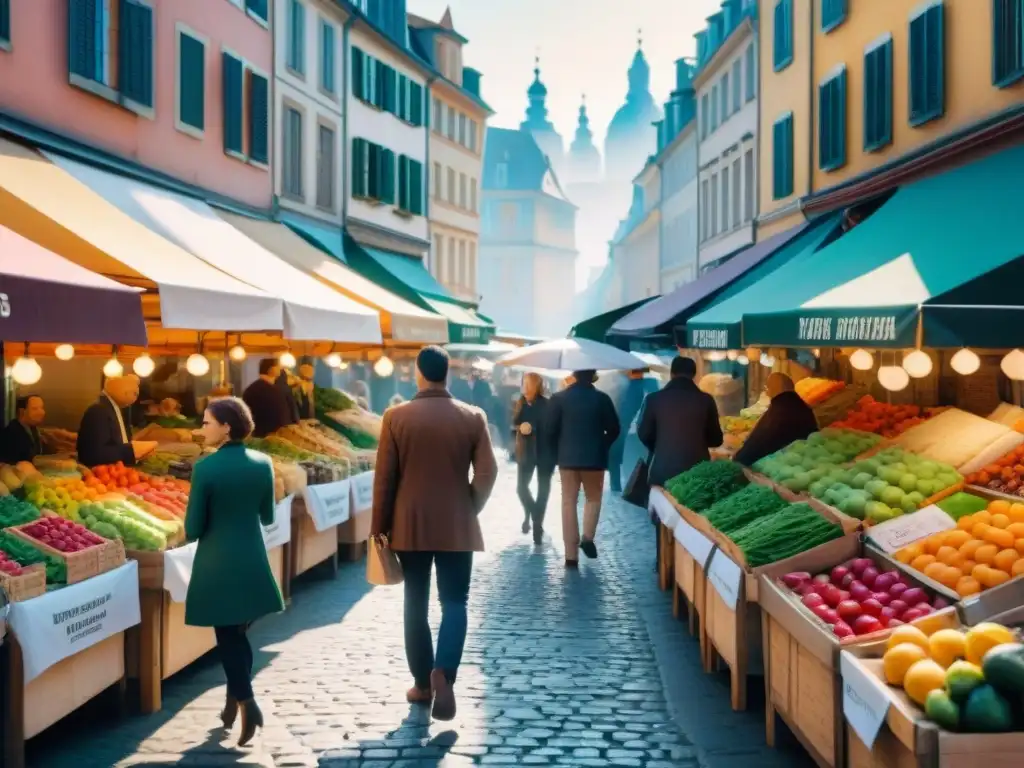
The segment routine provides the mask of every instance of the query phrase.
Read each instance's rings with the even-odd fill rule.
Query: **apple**
[[[854,620],[862,614],[862,608],[860,604],[853,600],[840,602],[836,609],[840,618],[848,622]]]
[[[832,630],[835,636],[841,639],[853,636],[855,631],[844,621],[840,620],[833,625]]]
[[[832,608],[827,608],[826,610],[822,611],[820,617],[825,624],[834,625],[840,619],[836,610]]]
[[[816,592],[808,592],[802,599],[803,604],[807,607],[813,610],[815,607],[824,605],[824,600],[821,595]]]
[[[860,635],[866,635],[883,629],[883,626],[875,616],[866,614],[860,616],[854,620],[852,627],[855,634]]]
[[[840,589],[840,593],[841,601],[852,599],[849,591]]]
[[[807,582],[811,580],[811,575],[806,572],[793,572],[785,575],[781,578],[784,584],[791,589],[795,589]]]
[[[872,598],[869,598],[861,603],[861,608],[864,613],[876,618],[880,616],[883,606],[877,601]]]
[[[900,617],[904,623],[910,623],[924,616],[925,614],[916,608],[909,608]]]
[[[850,575],[850,571],[845,567],[840,565],[833,568],[831,572],[831,579],[832,583],[838,586],[842,586],[843,579]]]
[[[874,585],[879,573],[877,569],[873,566],[868,566],[860,575],[860,579],[865,586],[874,589]]]
[[[891,586],[890,586],[888,590],[890,595],[891,595],[895,598],[900,598],[903,594],[909,587],[902,582],[898,581]]]
[[[890,589],[893,584],[898,583],[898,576],[889,572],[884,572],[886,573],[879,574],[874,583],[873,588],[876,592],[885,592]]]
[[[886,626],[891,629],[899,626],[904,625],[904,622],[897,618],[893,618],[888,621]]]
[[[923,615],[927,615],[933,612],[933,607],[929,603],[925,602],[921,602],[913,606],[913,609],[920,611]]]
[[[909,605],[914,606],[923,602],[927,602],[927,595],[924,590],[918,587],[912,587],[903,592],[900,598]]]
[[[850,568],[857,577],[862,580],[861,576],[866,569],[873,566],[873,561],[868,558],[856,558],[851,563]]]
[[[828,606],[834,608],[841,602],[841,592],[839,588],[834,585],[829,585],[822,594],[823,599]]]
[[[904,601],[900,599],[893,599],[887,606],[892,609],[897,617],[903,615],[909,608],[908,604]]]
[[[935,610],[940,610],[949,607],[949,602],[944,598],[938,595],[933,601],[932,605]]]
[[[856,580],[851,586],[849,590],[852,599],[861,602],[869,598],[872,594],[870,589],[864,584]]]
[[[828,574],[819,574],[814,576],[812,580],[817,584],[826,584],[830,583],[830,578]]]
[[[889,605],[893,599],[891,595],[887,592],[876,592],[872,594],[871,598],[879,603],[883,606]]]
[[[894,611],[888,606],[883,606],[878,618],[884,624],[882,625],[887,625],[888,621],[897,617]]]

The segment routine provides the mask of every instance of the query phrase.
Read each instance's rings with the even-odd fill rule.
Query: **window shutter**
[[[123,98],[147,107],[153,107],[153,11],[150,6],[130,0],[120,0],[118,81],[119,89]]]
[[[97,37],[97,7],[94,0],[68,0],[68,73],[96,81],[101,79],[103,73],[97,72],[97,51],[101,42]]]
[[[409,193],[410,189],[409,178],[409,158],[403,155],[398,158],[398,207],[402,210],[409,211]]]
[[[373,91],[370,95],[369,102],[379,108],[383,108],[384,100],[384,77],[383,77],[385,66],[380,60],[373,60],[371,65],[374,69]]]
[[[390,67],[386,67],[385,72],[386,86],[385,90],[386,98],[385,109],[393,114],[400,115],[400,108],[398,102],[398,72]]]
[[[379,200],[381,196],[381,177],[382,147],[372,143],[368,143],[368,189],[367,196],[373,199]]]
[[[993,29],[993,84],[1003,89],[1017,82],[1024,76],[1024,2],[1020,0],[994,0]]]
[[[268,0],[246,0],[246,9],[251,13],[264,21],[268,21]]]
[[[408,78],[404,75],[398,75],[397,100],[397,115],[400,119],[409,120],[408,108],[408,96],[410,84]]]
[[[205,126],[205,47],[203,43],[187,34],[179,33],[179,106],[178,104],[180,122],[202,131]]]
[[[288,57],[288,65],[291,69],[300,74],[305,74],[305,7],[297,0],[290,0],[290,15]]]
[[[384,149],[382,158],[381,169],[381,202],[388,204],[393,205],[395,201],[395,184],[396,180],[395,153],[389,149]]]
[[[0,0],[0,41],[9,43],[11,39],[10,20],[10,0]]]
[[[224,146],[225,152],[243,153],[243,66],[240,60],[225,52],[222,56]]]
[[[893,87],[892,40],[869,51],[865,56],[864,123],[864,150],[875,151],[889,144],[892,138],[892,107]]]
[[[834,170],[846,164],[846,86],[847,76],[844,70],[819,87],[819,165],[822,170]]]
[[[776,71],[782,70],[791,63],[793,57],[792,50],[792,8],[790,0],[777,0],[774,10],[773,20],[774,24],[773,35],[773,63]]]
[[[828,32],[836,28],[845,20],[847,13],[847,0],[821,0],[821,28],[823,32]]]
[[[409,211],[416,215],[423,215],[423,166],[419,161],[409,160],[409,168],[410,204]]]
[[[353,197],[365,197],[367,194],[366,175],[367,155],[367,141],[361,138],[354,138],[352,146],[352,193]]]
[[[249,156],[252,161],[265,164],[269,162],[269,84],[268,79],[250,71],[249,76]]]
[[[355,98],[366,101],[367,97],[365,86],[365,78],[366,56],[361,49],[352,47],[351,74],[352,91]]]
[[[327,92],[333,94],[335,90],[335,29],[331,24],[321,21],[321,87]]]
[[[918,126],[944,114],[944,6],[940,4],[930,7],[910,21],[910,38],[909,53],[910,125]]]
[[[424,87],[415,82],[410,81],[410,122],[417,127],[424,125]]]

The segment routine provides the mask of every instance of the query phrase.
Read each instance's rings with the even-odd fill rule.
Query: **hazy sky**
[[[674,61],[683,56],[693,56],[695,49],[694,33],[704,27],[706,17],[721,5],[718,0],[513,0],[408,0],[408,11],[437,21],[450,5],[456,30],[471,41],[464,50],[465,63],[482,71],[483,98],[498,112],[489,124],[515,128],[523,119],[527,102],[526,91],[533,77],[534,55],[539,51],[543,81],[547,85],[549,117],[568,144],[575,130],[580,96],[585,91],[596,142],[602,142],[609,121],[624,100],[627,87],[626,73],[636,49],[638,28],[642,29],[643,47],[652,69],[652,93],[659,104],[666,100],[674,84]]]

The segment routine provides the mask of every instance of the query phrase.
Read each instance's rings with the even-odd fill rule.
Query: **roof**
[[[424,70],[429,74],[435,74],[432,67],[420,57],[415,54],[411,47],[403,46],[376,24],[350,0],[334,0],[340,7],[377,36],[377,42],[384,45],[392,52],[402,56],[412,65]]]
[[[567,199],[546,157],[531,134],[526,131],[492,127],[488,127],[485,144],[483,186],[485,190],[507,190],[528,191],[550,194],[544,187],[545,178],[550,173],[561,196]],[[499,186],[497,182],[497,169],[503,163],[507,165],[506,183]]]
[[[414,26],[413,19],[427,21],[408,13],[410,52],[417,61],[431,72],[434,81],[443,83],[490,114],[496,113],[481,97],[447,78],[438,70],[434,58],[433,37],[435,33],[445,31],[436,27],[420,27]],[[457,37],[463,43],[469,42],[465,38]]]
[[[464,37],[455,30],[452,20],[451,9],[448,7],[439,23],[411,13],[407,13],[407,21],[408,25],[411,29],[422,30],[427,30],[445,35],[453,38],[464,44],[468,43],[468,39]]]

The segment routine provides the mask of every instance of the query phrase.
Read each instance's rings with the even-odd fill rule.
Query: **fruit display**
[[[0,496],[0,529],[31,522],[41,517],[38,509],[30,503],[19,500],[12,496]]]
[[[840,525],[828,520],[806,504],[789,504],[776,513],[757,518],[731,533],[730,538],[742,552],[747,566],[755,568],[786,559],[843,536],[845,532]]]
[[[46,584],[65,584],[67,579],[67,570],[65,561],[58,557],[47,554],[27,541],[16,536],[8,531],[0,531],[0,551],[4,552],[9,559],[13,560],[23,567],[38,564],[44,564],[46,572]]]
[[[963,598],[1000,585],[1024,573],[1024,504],[998,500],[990,503],[987,509],[960,518],[955,529],[934,534],[897,551],[894,555],[895,559],[954,591]]]
[[[887,684],[903,689],[909,698],[923,708],[927,718],[945,730],[972,733],[996,733],[1024,729],[1019,703],[1024,695],[1024,648],[1013,631],[997,623],[987,622],[966,629],[943,628],[928,635],[916,626],[899,627],[890,637],[881,663]]]
[[[0,550],[0,573],[9,576],[17,576],[21,575],[25,572],[25,568],[5,553],[4,551]]]
[[[155,476],[130,468],[120,463],[114,465],[102,465],[83,471],[84,482],[93,490],[85,494],[88,501],[105,500],[110,492],[115,491],[132,494],[183,519],[186,511],[190,485],[187,481],[167,476]]]
[[[0,495],[6,495],[6,492],[13,492],[18,490],[22,487],[26,480],[39,476],[40,472],[30,462],[20,462],[16,465],[6,464],[0,464]]]
[[[809,405],[813,407],[823,402],[839,392],[843,391],[846,387],[845,382],[812,377],[808,377],[795,382],[795,389],[798,395]]]
[[[105,539],[99,536],[80,525],[69,520],[57,517],[43,517],[18,529],[21,533],[34,539],[52,548],[65,553],[75,553],[104,543]]]
[[[43,446],[48,452],[56,454],[64,454],[77,452],[77,433],[63,429],[50,427],[41,427],[39,430],[41,442]]]
[[[748,482],[740,465],[730,461],[709,461],[699,463],[687,471],[667,481],[666,489],[678,503],[698,513],[705,511],[718,501],[743,488]]]
[[[836,566],[829,572],[813,576],[807,572],[795,572],[784,575],[781,579],[783,585],[800,597],[802,604],[832,631],[835,636],[841,639],[869,634],[887,629],[895,629],[948,606],[944,599],[930,594],[896,570],[885,571],[871,558],[859,557]]]
[[[348,454],[347,447],[339,435],[335,433],[330,436],[306,424],[293,424],[282,428],[275,433],[275,435],[286,440],[301,449],[313,453],[336,458],[346,458]]]
[[[82,506],[81,513],[85,526],[91,531],[103,536],[122,539],[127,550],[160,551],[167,549],[169,542],[180,536],[182,529],[182,524],[159,519],[127,500],[110,499]]]
[[[944,408],[925,408],[915,405],[893,405],[879,401],[870,395],[864,395],[856,403],[854,408],[841,419],[832,424],[833,427],[851,429],[878,434],[884,437],[894,437],[942,412]]]
[[[758,421],[758,417],[728,416],[724,416],[720,418],[720,423],[724,437],[724,447],[733,450],[737,450],[744,443]]]
[[[805,440],[796,441],[775,453],[763,458],[754,464],[754,469],[795,492],[806,492],[812,484],[838,469],[840,465],[850,461],[860,454],[876,445],[880,439],[877,435],[849,430],[828,428],[813,434]]]
[[[1024,441],[1024,437],[1004,426],[956,408],[950,408],[892,438],[892,444],[921,457],[946,464],[959,469],[1000,440],[1008,440],[1017,445]],[[1008,445],[1001,453],[1007,453],[1014,445]]]
[[[356,407],[340,411],[328,411],[324,413],[324,423],[332,429],[339,432],[354,448],[364,450],[376,449],[380,439],[382,420],[380,416],[360,408]]]
[[[752,483],[715,503],[703,513],[708,522],[723,534],[730,535],[752,521],[775,513],[788,506],[788,502],[779,496],[769,488],[756,483]]]
[[[1024,497],[1024,443],[976,471],[970,472],[965,479],[968,484],[982,487],[1005,494]]]
[[[972,515],[987,508],[989,502],[985,499],[970,493],[959,491],[936,502],[936,506],[940,508],[955,521],[967,515]]]
[[[766,392],[762,392],[758,400],[752,404],[740,410],[739,415],[742,418],[758,419],[767,411],[771,401]]]

